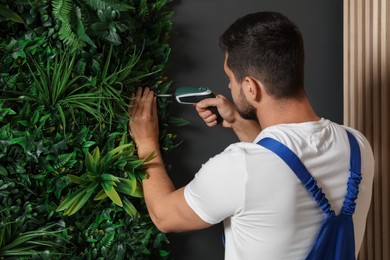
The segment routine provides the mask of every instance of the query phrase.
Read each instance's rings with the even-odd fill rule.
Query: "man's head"
[[[228,68],[233,74],[236,81],[239,85],[244,81],[245,77],[250,77],[255,79],[262,83],[268,95],[277,100],[287,98],[298,98],[304,95],[303,83],[304,79],[304,53],[303,40],[301,34],[295,24],[281,14],[270,12],[259,12],[242,17],[232,24],[220,38],[220,46],[226,52],[225,69]]]

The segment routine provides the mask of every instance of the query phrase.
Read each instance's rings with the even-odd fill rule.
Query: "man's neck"
[[[270,98],[263,102],[261,106],[257,110],[257,114],[262,129],[265,129],[267,127],[279,124],[297,123],[301,123],[321,120],[315,113],[306,97],[298,99],[275,100]]]

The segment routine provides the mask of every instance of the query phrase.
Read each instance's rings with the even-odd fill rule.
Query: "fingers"
[[[199,109],[208,109],[206,108],[215,106],[217,107],[220,103],[219,96],[215,97],[217,98],[210,98],[204,99],[196,104],[197,111]]]
[[[152,114],[152,107],[154,95],[154,92],[152,91],[147,87],[143,89],[143,88],[139,87],[136,92],[137,93],[132,93],[130,94],[130,98],[128,112],[129,116],[133,116],[137,114],[148,113]]]
[[[211,111],[206,108],[203,108],[196,106],[196,109],[199,115],[209,127],[213,127],[213,126],[217,125],[217,116]]]
[[[137,93],[131,93],[130,98],[128,111],[128,115],[131,117],[136,114],[138,107],[139,102],[142,95],[142,88],[138,88],[136,92]]]
[[[217,120],[217,116],[211,111],[210,112],[209,107],[217,107],[221,105],[221,101],[220,96],[217,96],[217,98],[211,98],[205,99],[197,103],[195,107],[200,117],[203,119],[207,126],[212,127],[218,124]]]
[[[145,88],[143,92],[142,98],[140,100],[140,107],[142,107],[142,114],[146,116],[150,116],[153,115],[153,108],[154,92],[149,89],[150,88]]]

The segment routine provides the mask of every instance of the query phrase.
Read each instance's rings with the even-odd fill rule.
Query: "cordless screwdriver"
[[[214,93],[209,89],[207,87],[197,86],[182,86],[184,87],[179,87],[171,94],[157,94],[158,97],[173,97],[178,103],[183,104],[195,104],[206,98],[214,98],[216,97]],[[217,122],[220,123],[222,122],[222,118],[218,112],[217,108],[215,107],[208,107],[208,108],[211,112],[217,116]]]

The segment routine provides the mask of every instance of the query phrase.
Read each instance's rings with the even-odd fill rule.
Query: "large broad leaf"
[[[143,196],[142,185],[134,178],[129,179],[119,178],[120,182],[121,183],[117,183],[116,189],[117,191],[122,193],[133,197],[142,198]]]
[[[24,24],[25,23],[23,19],[16,13],[4,6],[0,5],[0,15],[4,16],[6,18],[11,20],[15,22]]]
[[[103,181],[101,184],[105,192],[110,199],[116,204],[121,207],[123,207],[123,205],[122,201],[114,187],[115,182],[111,181]]]

